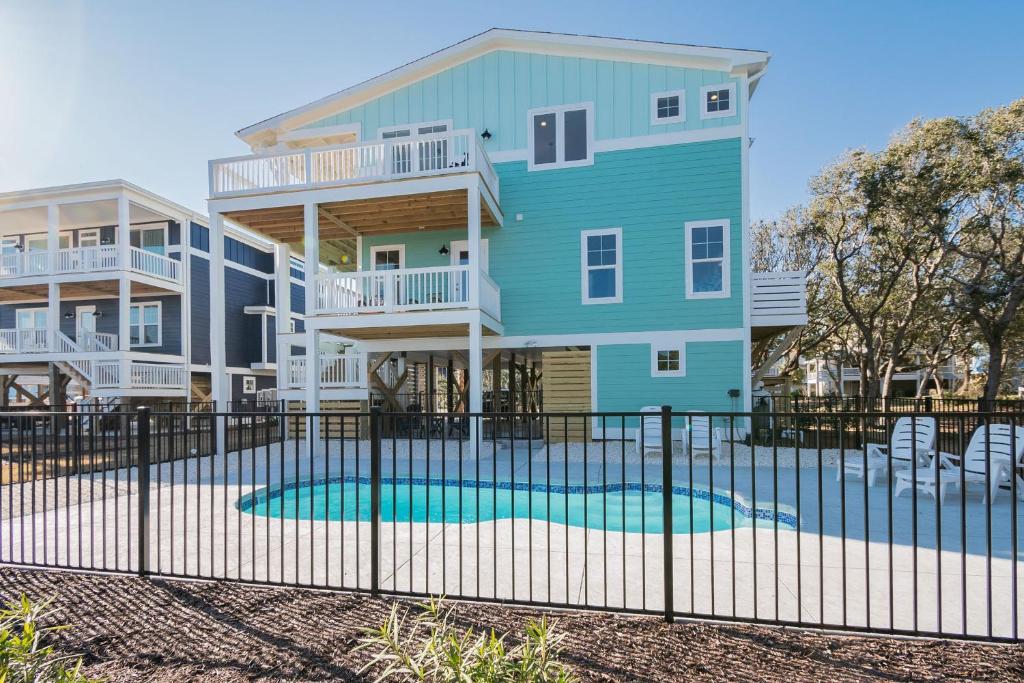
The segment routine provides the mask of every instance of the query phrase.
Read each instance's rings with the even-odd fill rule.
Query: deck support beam
[[[320,418],[315,415],[320,409],[320,387],[321,381],[319,345],[319,336],[316,331],[307,326],[305,333],[306,359],[306,372],[305,405],[307,413],[313,414],[307,417],[306,432],[306,442],[307,454],[312,463],[320,437]],[[304,228],[305,311],[307,316],[315,316],[317,305],[317,277],[319,273],[319,231],[318,208],[316,203],[308,202],[303,206]]]
[[[209,228],[210,280],[210,348],[211,370],[211,393],[215,409],[223,411],[229,408],[230,389],[229,380],[226,371],[226,340],[223,331],[225,327],[224,225],[223,215],[211,211]],[[226,458],[226,431],[227,421],[216,425],[216,453]]]

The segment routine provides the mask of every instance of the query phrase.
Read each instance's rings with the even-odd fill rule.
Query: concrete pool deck
[[[674,604],[677,612],[728,617],[757,618],[936,632],[940,622],[944,631],[961,633],[963,596],[966,587],[966,633],[987,635],[990,603],[993,635],[1009,637],[1024,626],[1024,618],[1012,599],[1014,569],[1019,587],[1024,576],[1020,561],[1013,562],[1013,511],[1024,521],[1024,505],[1004,491],[993,504],[989,521],[979,488],[971,488],[964,500],[954,491],[939,508],[930,496],[918,495],[916,535],[909,492],[894,500],[883,485],[866,489],[862,480],[850,477],[845,486],[846,516],[842,514],[843,491],[835,476],[836,451],[822,451],[820,515],[818,453],[801,448],[799,469],[794,449],[757,448],[752,469],[750,448],[736,444],[732,463],[728,453],[716,463],[701,455],[690,462],[682,452],[673,456],[673,483],[731,491],[762,506],[800,507],[800,530],[742,527],[711,533],[674,533],[672,546]],[[235,509],[237,499],[269,484],[344,474],[369,476],[369,443],[331,441],[329,455],[322,452],[310,463],[300,442],[152,466],[150,476],[151,572],[344,588],[370,588],[370,523],[260,518]],[[470,524],[433,523],[387,522],[381,525],[380,585],[383,590],[658,611],[664,608],[662,535],[610,532],[525,519]],[[0,487],[0,561],[127,570],[137,567],[137,473],[135,468]],[[427,477],[459,478],[488,480],[545,483],[565,484],[661,481],[661,455],[638,456],[617,442],[563,445],[520,442],[484,445],[478,462],[455,442],[415,441],[384,442],[381,476]],[[966,553],[961,554],[961,514],[966,521]],[[889,543],[889,504],[892,508],[892,547]]]

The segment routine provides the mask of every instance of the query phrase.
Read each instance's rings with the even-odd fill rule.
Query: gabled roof
[[[276,131],[294,129],[380,96],[443,70],[496,50],[513,50],[554,55],[652,63],[673,66],[722,70],[749,77],[751,94],[771,55],[763,51],[592,36],[493,28],[369,80],[236,131],[236,135],[251,146],[273,137]]]

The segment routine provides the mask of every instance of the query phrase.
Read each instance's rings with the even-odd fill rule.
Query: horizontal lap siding
[[[229,267],[225,267],[225,320],[226,364],[230,367],[245,367],[262,360],[262,316],[243,312],[246,306],[266,305],[267,280]]]
[[[698,111],[701,86],[739,81],[726,72],[507,51],[496,51],[442,71],[349,110],[320,119],[306,128],[359,123],[362,139],[375,139],[379,127],[452,119],[455,128],[488,129],[492,135],[486,146],[490,152],[524,149],[527,145],[527,112],[532,108],[587,102],[594,102],[596,138],[600,140],[718,127],[739,123],[739,114],[717,119],[701,119]],[[651,93],[685,89],[685,122],[651,125]]]
[[[730,389],[745,390],[747,384],[743,372],[743,343],[739,341],[689,342],[685,344],[686,362],[686,377],[651,377],[651,348],[649,344],[603,345],[597,347],[597,403],[599,410],[613,412],[635,412],[646,406],[671,405],[674,411],[738,411],[743,409],[743,398],[732,399],[727,395]],[[636,418],[627,422],[627,426],[636,426]]]
[[[190,326],[192,342],[191,353],[191,362],[195,364],[207,364],[211,363],[210,348],[210,323],[209,260],[193,255],[191,259],[191,265],[189,283],[191,302],[191,316]]]
[[[560,170],[527,172],[525,162],[499,164],[502,205],[506,218],[506,225],[490,234],[491,276],[501,289],[502,317],[506,335],[721,328],[742,327],[742,207],[739,139],[726,140],[597,154],[594,166]],[[709,219],[730,219],[731,297],[727,299],[685,300],[684,222]],[[582,305],[580,240],[582,230],[622,227],[623,304]],[[523,221],[514,219],[521,212]]]

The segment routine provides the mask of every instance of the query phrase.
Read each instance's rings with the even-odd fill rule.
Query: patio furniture
[[[849,474],[862,477],[866,474],[869,486],[874,486],[879,474],[886,474],[891,460],[894,474],[899,470],[927,466],[934,454],[934,447],[937,431],[935,417],[914,417],[906,416],[898,419],[894,426],[888,444],[867,444],[866,454],[859,451],[849,451],[842,453],[842,469],[837,467],[836,474],[836,481],[841,481],[843,469]]]
[[[894,495],[898,496],[903,491],[916,485],[918,490],[938,497],[940,502],[944,501],[946,487],[952,485],[959,490],[961,478],[965,484],[978,483],[989,485],[981,502],[994,501],[1002,485],[1011,483],[1011,477],[1017,477],[1019,497],[1024,494],[1024,480],[1015,472],[1024,458],[1024,427],[1012,427],[1007,424],[988,424],[977,427],[961,459],[959,466],[955,464],[956,456],[942,452],[932,459],[931,466],[898,472]]]
[[[718,441],[719,433],[711,428],[711,418],[702,414],[702,411],[687,411],[690,415],[687,419],[683,434],[684,448],[688,451],[707,451],[711,457],[717,459],[721,449],[715,447]]]
[[[636,430],[636,450],[643,457],[649,452],[663,452],[661,421],[661,408],[657,406],[646,406],[641,408],[640,412],[652,414],[641,416],[641,427]]]

